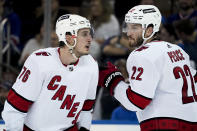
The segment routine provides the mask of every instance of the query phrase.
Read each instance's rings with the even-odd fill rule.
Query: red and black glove
[[[120,81],[124,81],[124,79],[121,73],[117,68],[118,67],[114,66],[110,61],[109,63],[108,61],[107,66],[100,66],[99,69],[99,79],[98,86],[100,86],[108,89],[109,90],[111,95],[114,95],[114,89]]]

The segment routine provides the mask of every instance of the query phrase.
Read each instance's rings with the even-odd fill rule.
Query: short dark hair
[[[60,48],[65,46],[65,42],[61,41],[60,40],[59,45]],[[66,32],[66,35],[72,35],[71,32]]]
[[[183,19],[185,20],[180,20],[175,22],[174,25],[175,28],[178,32],[182,32],[186,34],[187,35],[191,35],[195,30],[195,25],[194,24],[191,20],[187,19]]]
[[[59,47],[61,48],[65,46],[65,43],[62,41],[59,42]]]
[[[153,37],[152,41],[156,40],[160,40],[160,38],[158,34],[158,32],[154,32],[156,33],[151,37]],[[149,24],[147,28],[151,27],[154,28],[154,25],[153,24]]]

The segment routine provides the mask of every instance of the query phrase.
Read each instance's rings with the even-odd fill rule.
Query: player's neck
[[[145,44],[151,42],[153,39],[153,37],[149,39],[145,42]]]
[[[70,53],[68,48],[64,47],[62,48],[60,48],[60,59],[63,64],[68,65],[72,64],[77,62],[78,59],[74,58],[72,54]]]

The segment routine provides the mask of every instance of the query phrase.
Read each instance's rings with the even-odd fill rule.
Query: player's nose
[[[127,36],[132,36],[132,31],[127,31]]]
[[[87,40],[89,42],[91,42],[93,38],[92,37],[91,35],[88,35]]]

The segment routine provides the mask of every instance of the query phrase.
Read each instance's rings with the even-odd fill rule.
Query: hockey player
[[[29,56],[24,65],[21,72],[17,78],[15,83],[10,91],[2,113],[3,118],[7,131],[33,131],[31,130],[40,131],[79,131],[86,131],[90,129],[93,107],[95,100],[96,90],[98,82],[98,65],[92,56],[88,55],[90,44],[92,40],[92,32],[90,23],[86,18],[72,14],[62,15],[57,21],[56,26],[56,33],[59,39],[60,47],[56,48],[47,48],[36,51]]]
[[[131,46],[136,48],[129,56],[127,60],[127,70],[129,74],[130,85],[123,82],[123,78],[117,68],[110,63],[100,71],[99,85],[109,89],[111,94],[125,107],[129,110],[133,111],[137,111],[137,115],[140,125],[142,131],[157,130],[182,130],[186,131],[197,130],[197,90],[195,84],[197,81],[196,71],[191,68],[188,54],[185,53],[179,46],[163,41],[158,41],[156,34],[159,30],[161,19],[161,14],[157,7],[150,5],[138,5],[129,10],[125,17],[125,21],[127,25],[127,36],[129,37],[130,45]]]

